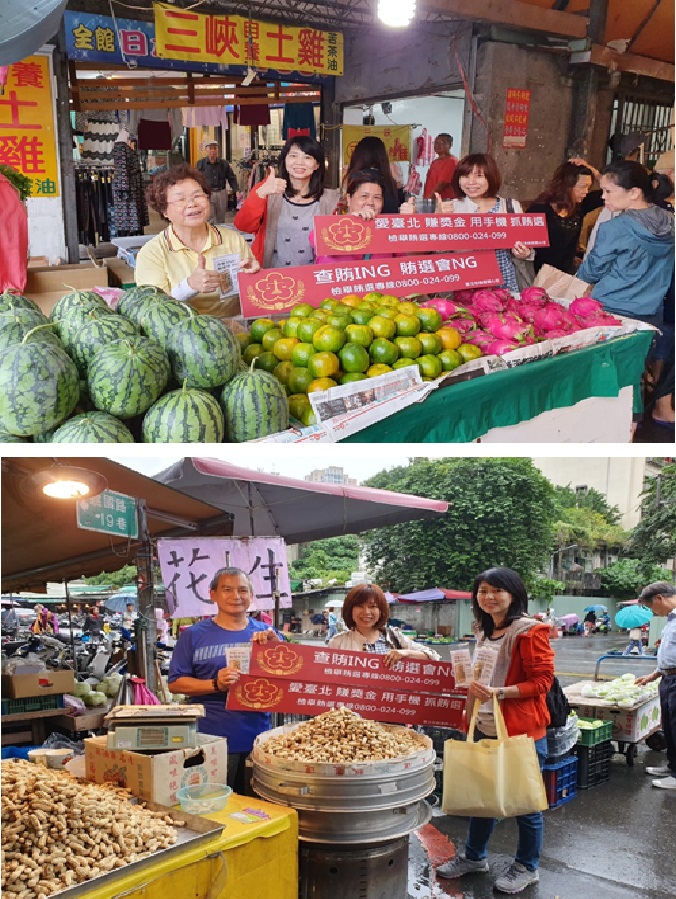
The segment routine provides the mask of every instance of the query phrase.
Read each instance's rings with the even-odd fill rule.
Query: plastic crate
[[[30,712],[44,711],[62,708],[64,705],[63,694],[54,694],[44,696],[30,697],[19,699],[3,699],[1,702],[1,715],[22,714]]]
[[[562,756],[567,755],[578,740],[578,719],[576,715],[570,715],[565,726],[557,728],[547,728],[547,753],[548,757],[547,762],[560,760]]]
[[[578,780],[577,774],[578,760],[576,756],[568,756],[553,764],[545,764],[542,771],[549,808],[554,809],[568,802],[576,796]]]
[[[578,762],[577,775],[578,788],[582,790],[591,788],[609,781],[611,760],[614,750],[610,740],[589,747],[578,744],[575,749]]]
[[[592,746],[609,741],[612,737],[612,721],[601,721],[592,729],[580,729],[579,736],[577,741],[579,745],[586,746]],[[580,717],[578,721],[592,722],[599,719],[593,719]]]

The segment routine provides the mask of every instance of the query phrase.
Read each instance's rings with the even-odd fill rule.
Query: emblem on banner
[[[289,305],[301,301],[305,292],[305,288],[302,282],[276,271],[272,271],[247,288],[247,294],[251,303],[260,308],[272,311],[287,309]]]
[[[267,709],[272,708],[282,700],[283,696],[283,691],[279,688],[264,678],[258,678],[243,684],[237,684],[234,689],[236,699],[240,704],[252,709]]]
[[[303,667],[303,661],[299,654],[292,648],[286,644],[281,644],[265,649],[258,658],[258,663],[263,671],[270,675],[277,676],[293,675]]]
[[[365,249],[371,243],[371,233],[364,223],[349,217],[341,217],[327,228],[322,229],[322,237],[326,244],[333,249],[355,252]]]

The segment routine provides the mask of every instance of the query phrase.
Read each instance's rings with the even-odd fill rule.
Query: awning
[[[408,603],[412,603],[464,599],[471,599],[472,595],[470,592],[437,588],[431,588],[426,590],[414,592],[406,594],[394,594],[396,602]]]
[[[153,477],[158,481],[234,514],[233,535],[238,536],[281,536],[290,544],[310,541],[387,526],[416,519],[437,517],[448,509],[447,502],[366,487],[316,483],[248,469],[219,460],[199,458],[185,458]]]
[[[147,508],[147,526],[151,539],[198,535],[232,536],[232,516],[220,509],[181,493],[108,459],[96,458],[6,457],[2,459],[1,502],[2,519],[1,584],[3,593],[42,589],[46,582],[96,575],[103,571],[115,571],[127,564],[133,564],[142,541],[77,528],[75,503],[53,500],[41,495],[28,495],[20,488],[25,475],[47,468],[56,462],[88,468],[105,476],[110,490],[146,500]]]

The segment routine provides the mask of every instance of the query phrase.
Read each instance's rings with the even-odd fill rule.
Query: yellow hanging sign
[[[355,146],[364,136],[377,136],[384,142],[391,162],[410,162],[411,125],[365,126],[358,126],[344,125],[341,130],[342,134],[342,156],[344,166],[349,165],[350,159]]]
[[[311,28],[300,28],[254,20],[225,13],[203,14],[194,11],[161,4],[153,4],[156,36],[156,55],[161,58],[244,66],[249,65],[256,69],[313,74],[343,75],[343,35],[338,32],[326,32]]]
[[[59,197],[59,181],[49,57],[35,55],[9,66],[4,92],[0,97],[0,164],[11,166],[32,180],[31,197]]]

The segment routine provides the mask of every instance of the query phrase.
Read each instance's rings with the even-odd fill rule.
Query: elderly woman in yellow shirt
[[[231,228],[213,226],[207,221],[210,214],[210,189],[203,174],[185,164],[173,167],[155,177],[147,192],[148,204],[169,221],[168,227],[143,246],[137,256],[135,273],[137,286],[149,285],[158,287],[178,300],[187,302],[199,312],[221,316],[238,315],[239,309],[236,295],[221,297],[222,275],[214,268],[217,258],[234,254],[240,257],[239,271],[254,272],[261,268],[243,237]]]

